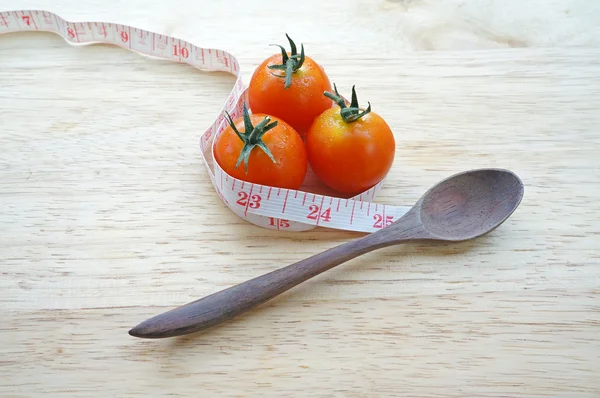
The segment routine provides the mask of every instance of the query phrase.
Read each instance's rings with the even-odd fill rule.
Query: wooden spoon
[[[523,184],[513,172],[500,169],[480,169],[457,174],[435,185],[401,218],[387,227],[358,239],[350,241],[295,263],[239,284],[146,320],[129,331],[130,336],[145,338],[164,338],[192,333],[211,327],[243,313],[267,301],[309,279],[340,264],[371,251],[404,242],[417,240],[464,241],[486,234],[500,225],[513,213],[520,203],[524,192]]]

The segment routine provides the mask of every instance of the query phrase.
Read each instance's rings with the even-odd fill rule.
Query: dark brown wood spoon
[[[350,241],[305,259],[192,302],[146,320],[129,331],[130,336],[145,338],[164,338],[192,333],[211,327],[243,313],[267,301],[309,279],[340,264],[371,251],[404,242],[417,240],[462,241],[475,238],[494,230],[512,214],[521,202],[525,190],[521,181],[513,172],[500,169],[479,169],[458,174],[442,181],[426,192],[418,202],[401,218],[389,226],[358,239]]]

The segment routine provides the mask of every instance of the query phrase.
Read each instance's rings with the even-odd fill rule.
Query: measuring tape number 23
[[[224,203],[236,214],[245,220],[260,227],[279,230],[304,231],[320,226],[337,229],[366,232],[373,232],[390,224],[408,211],[409,206],[393,206],[372,203],[381,188],[383,181],[368,190],[348,199],[322,195],[296,190],[284,189],[250,183],[234,178],[223,171],[213,157],[214,138],[227,126],[226,111],[235,119],[243,114],[243,104],[247,99],[247,91],[242,80],[238,60],[231,54],[222,50],[198,47],[186,41],[128,26],[102,22],[69,22],[50,12],[38,10],[0,12],[0,34],[23,31],[44,31],[58,34],[70,44],[77,45],[101,43],[113,45],[148,56],[188,64],[202,71],[220,71],[234,74],[237,79],[217,118],[200,137],[200,147],[203,160],[215,190]]]

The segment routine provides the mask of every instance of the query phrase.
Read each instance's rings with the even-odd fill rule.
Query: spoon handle
[[[267,301],[309,279],[336,266],[387,244],[376,238],[371,234],[359,239],[347,242],[287,266],[249,280],[151,318],[143,322],[129,331],[131,336],[146,338],[163,338],[187,334],[211,327],[243,313]]]

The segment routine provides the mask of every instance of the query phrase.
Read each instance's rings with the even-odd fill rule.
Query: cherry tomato
[[[352,101],[349,108],[335,86],[335,95],[326,91],[325,96],[335,101],[338,105],[325,111],[315,119],[305,138],[305,142],[309,164],[317,177],[326,185],[341,193],[353,195],[369,189],[378,183],[386,176],[392,165],[395,153],[395,140],[391,129],[382,117],[371,111],[371,105],[365,110],[359,108],[355,88],[352,89]]]
[[[229,126],[215,139],[214,152],[215,159],[224,171],[235,178],[253,183],[291,189],[298,189],[304,180],[308,166],[306,151],[301,137],[289,124],[279,118],[264,114],[250,114],[244,103],[244,115],[233,121],[228,113]]]
[[[297,47],[291,38],[286,33],[291,49],[289,53],[281,46],[281,54],[274,54],[263,61],[255,70],[249,83],[248,92],[248,100],[249,106],[253,113],[264,113],[278,117],[286,121],[303,137],[315,118],[325,110],[332,107],[332,102],[323,96],[323,91],[331,91],[331,83],[322,66],[304,53],[304,48],[302,44],[300,54],[297,53]]]

